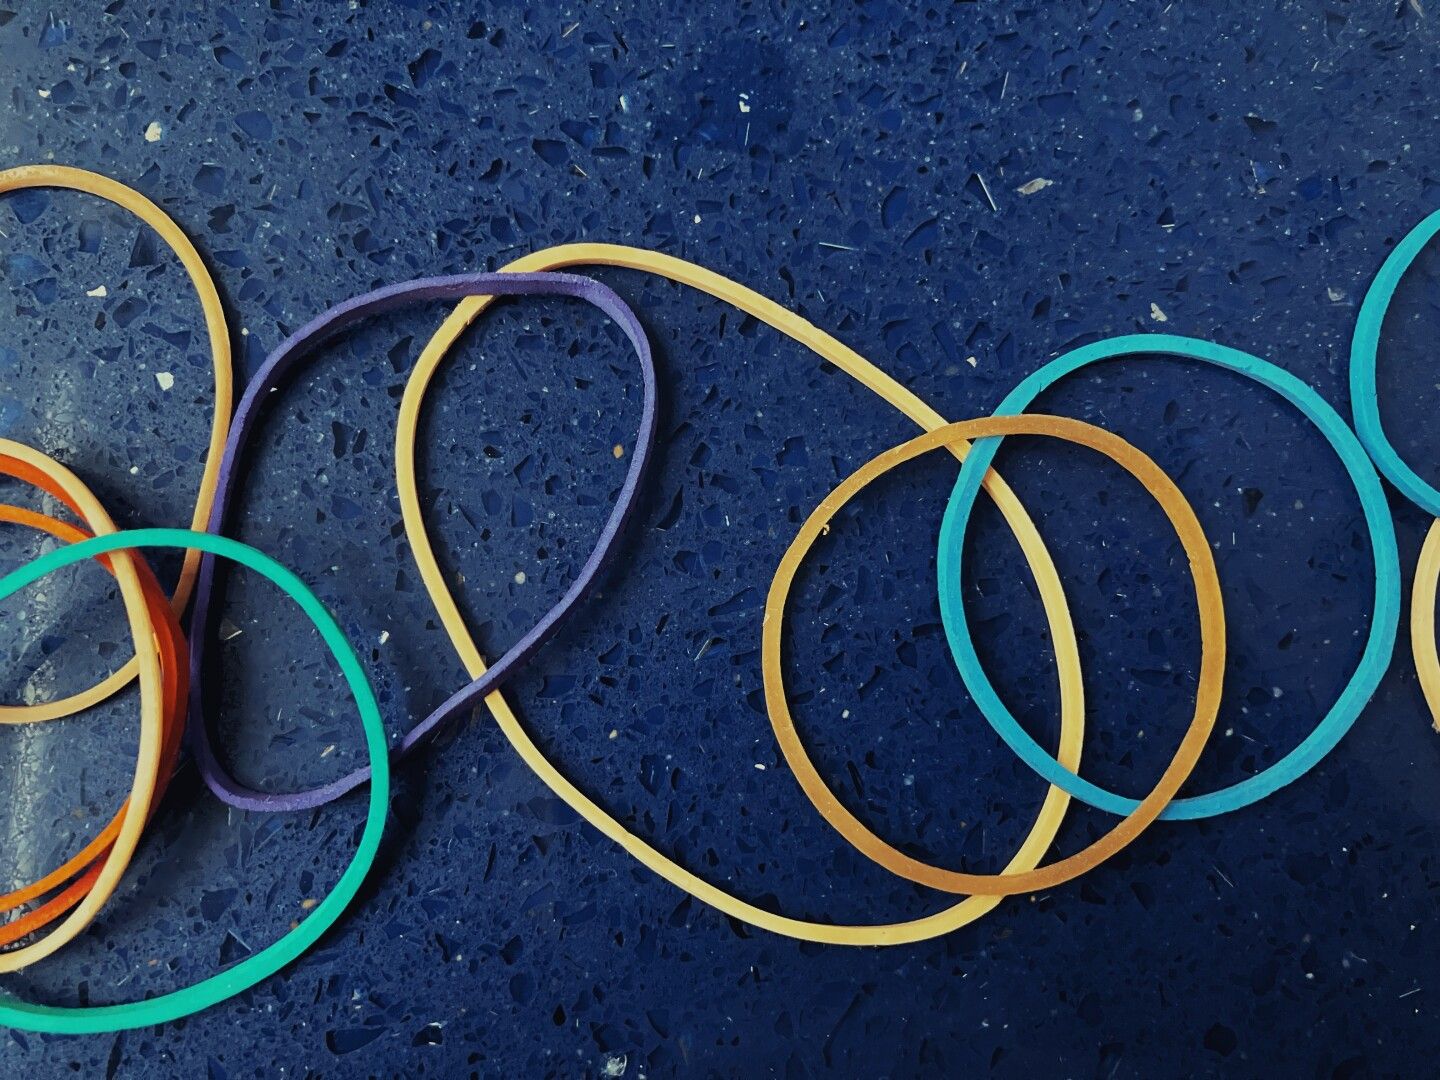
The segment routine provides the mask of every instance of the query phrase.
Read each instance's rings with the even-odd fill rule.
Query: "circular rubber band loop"
[[[354,855],[334,887],[299,925],[270,945],[197,984],[142,1001],[104,1006],[66,1007],[28,1003],[9,996],[0,997],[0,1026],[60,1034],[93,1034],[132,1029],[186,1017],[248,990],[301,955],[335,924],[356,895],[375,858],[385,823],[390,787],[390,778],[385,733],[376,698],[359,660],[331,614],[298,577],[265,554],[229,538],[185,530],[154,528],[107,534],[54,550],[0,579],[0,600],[59,569],[107,553],[133,548],[192,549],[233,560],[264,576],[294,600],[313,622],[337,662],[358,708],[372,771],[365,824]],[[142,689],[154,692],[154,671],[141,663]]]
[[[999,904],[999,896],[976,896],[920,920],[878,925],[840,925],[790,918],[767,911],[705,881],[634,834],[563,775],[529,736],[498,688],[484,699],[501,730],[539,780],[593,826],[653,872],[707,905],[756,927],[801,940],[848,945],[886,945],[921,941],[940,936],[983,916]],[[536,252],[512,262],[501,272],[518,274],[583,265],[607,265],[644,271],[691,287],[730,304],[786,335],[850,375],[927,430],[943,427],[945,419],[904,386],[832,336],[760,294],[698,265],[655,252],[611,244],[568,244]],[[418,425],[425,392],[449,349],[475,318],[492,302],[489,296],[462,300],[426,345],[404,390],[396,436],[396,475],[405,528],[420,575],[462,663],[473,679],[483,675],[487,667],[445,582],[426,529],[419,497],[415,457]],[[1040,536],[1019,501],[997,474],[989,473],[985,485],[1014,531],[1039,587],[1056,651],[1061,691],[1060,759],[1078,769],[1083,738],[1083,690],[1075,635],[1058,574]],[[1007,872],[1024,872],[1038,865],[1059,829],[1069,799],[1057,788],[1049,788],[1030,833],[1006,868]],[[967,447],[957,441],[948,450],[963,460]]]
[[[1375,560],[1375,600],[1369,637],[1356,670],[1330,710],[1299,745],[1267,769],[1226,788],[1198,796],[1176,799],[1160,815],[1165,820],[1194,820],[1246,808],[1306,773],[1340,741],[1374,692],[1391,659],[1400,615],[1400,574],[1394,527],[1381,484],[1362,446],[1337,413],[1309,386],[1279,367],[1239,350],[1197,339],[1165,334],[1112,337],[1068,352],[1023,380],[999,405],[996,415],[1019,415],[1046,389],[1067,375],[1092,363],[1123,357],[1161,354],[1203,361],[1248,377],[1284,396],[1316,425],[1340,458],[1360,498]],[[949,646],[965,683],[980,710],[1004,741],[1039,775],[1089,805],[1119,815],[1131,814],[1139,803],[1095,785],[1054,759],[1025,731],[1001,701],[982,666],[970,635],[961,592],[964,533],[984,474],[999,447],[999,438],[977,443],[952,492],[941,527],[937,571],[942,617]]]
[[[816,810],[855,848],[892,872],[923,884],[953,892],[1011,895],[1053,887],[1089,871],[1134,841],[1158,816],[1196,766],[1218,715],[1225,668],[1225,619],[1219,580],[1210,546],[1196,516],[1178,488],[1151,459],[1115,435],[1079,421],[1046,415],[993,417],[956,423],[917,437],[871,460],[844,480],[806,519],[780,562],[766,600],[761,651],[766,707],[782,752]],[[829,529],[831,520],[850,500],[882,474],[955,438],[975,439],[1010,434],[1043,435],[1082,445],[1105,454],[1136,478],[1164,510],[1186,552],[1195,584],[1202,648],[1194,715],[1173,759],[1149,795],[1113,829],[1077,853],[1021,873],[977,874],[946,870],[907,856],[877,836],[839,801],[812,763],[796,731],[785,691],[781,653],[785,605],[794,576],[817,538]]]
[[[417,280],[364,294],[332,307],[291,335],[270,355],[242,395],[222,458],[210,531],[221,532],[238,489],[237,479],[242,459],[271,391],[323,343],[361,320],[416,303],[483,293],[520,296],[557,295],[585,300],[616,321],[640,361],[643,390],[642,414],[632,458],[613,508],[592,551],[566,592],[494,667],[452,695],[404,735],[396,754],[404,757],[454,717],[464,715],[541,648],[554,635],[603,570],[635,506],[640,483],[650,463],[656,428],[658,383],[646,333],[631,308],[610,289],[590,279],[574,275],[550,274],[506,275],[481,273]],[[229,773],[214,751],[205,717],[203,667],[208,643],[210,611],[217,584],[213,557],[203,559],[192,622],[191,669],[192,748],[204,780],[218,799],[245,810],[284,811],[312,808],[327,803],[364,783],[370,775],[366,766],[325,784],[299,792],[265,792],[243,785]]]
[[[1361,304],[1352,341],[1349,370],[1351,401],[1358,436],[1377,467],[1406,497],[1435,517],[1440,517],[1440,490],[1422,478],[1406,463],[1387,437],[1380,416],[1376,377],[1377,357],[1384,320],[1401,279],[1428,242],[1440,231],[1440,211],[1435,211],[1423,219],[1396,245],[1383,262]]]
[[[200,302],[209,339],[214,373],[215,401],[208,447],[192,518],[192,529],[203,529],[211,516],[222,450],[226,440],[232,404],[233,382],[231,343],[220,297],[205,265],[190,239],[160,207],[138,192],[110,178],[78,168],[56,165],[27,165],[0,171],[0,194],[34,188],[61,188],[95,196],[130,212],[155,231],[182,263]],[[0,723],[30,723],[70,716],[109,698],[136,678],[136,660],[132,658],[89,689],[55,700],[27,706],[0,705]],[[170,603],[177,615],[183,613],[194,586],[199,564],[199,552],[186,552]]]
[[[124,552],[111,561],[134,639],[140,683],[140,732],[136,766],[130,793],[122,812],[124,817],[103,865],[86,894],[61,922],[40,940],[0,955],[0,972],[12,972],[51,954],[77,936],[92,920],[113,893],[138,844],[157,786],[164,748],[163,679],[159,649],[149,621],[144,592],[133,556]],[[0,455],[42,472],[57,484],[97,533],[114,534],[114,526],[103,507],[73,473],[40,452],[12,440],[0,439]],[[40,561],[78,548],[94,540],[61,548],[42,557]],[[25,572],[23,568],[4,578],[6,582]],[[13,590],[0,591],[0,599],[11,594]],[[58,565],[80,560],[71,559]]]

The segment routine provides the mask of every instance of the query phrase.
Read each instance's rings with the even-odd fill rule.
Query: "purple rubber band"
[[[585,276],[559,273],[477,273],[422,279],[379,289],[338,304],[297,330],[273,351],[248,385],[236,411],[219,470],[215,501],[207,530],[221,533],[235,489],[240,459],[271,390],[320,345],[359,321],[414,303],[482,295],[557,295],[582,299],[598,307],[619,325],[638,355],[642,371],[643,406],[634,453],[616,502],[588,559],[562,598],[481,676],[456,692],[406,734],[394,754],[404,756],[450,719],[481,702],[547,642],[594,583],[612,553],[615,543],[635,506],[640,481],[647,468],[654,441],[657,415],[657,379],[646,334],[631,308],[609,288]],[[217,587],[215,557],[205,554],[200,565],[191,623],[190,742],[197,765],[209,789],[224,802],[243,810],[282,811],[314,808],[337,798],[369,780],[371,770],[365,766],[327,784],[300,792],[270,793],[245,787],[226,770],[214,753],[204,709],[203,676],[206,644],[210,639],[211,610]]]

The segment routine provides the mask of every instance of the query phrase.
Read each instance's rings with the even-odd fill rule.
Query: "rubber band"
[[[65,166],[44,164],[23,166],[0,171],[0,194],[32,188],[61,188],[96,196],[124,209],[152,228],[182,263],[199,299],[208,333],[215,379],[215,399],[208,448],[192,517],[192,529],[203,529],[211,514],[221,455],[226,440],[233,394],[233,377],[230,339],[221,300],[206,266],[189,238],[161,208],[140,193],[112,179],[86,170]],[[128,685],[136,676],[136,660],[132,658],[89,689],[48,702],[24,706],[0,705],[0,723],[18,724],[55,719],[75,714],[103,701]],[[199,566],[199,552],[186,552],[170,603],[176,615],[182,614],[189,600]]]
[[[657,380],[648,340],[635,314],[612,290],[585,277],[556,274],[470,274],[451,277],[420,279],[361,295],[329,309],[286,339],[267,359],[242,395],[221,461],[210,531],[221,532],[237,490],[237,475],[257,421],[274,388],[323,343],[361,320],[414,303],[467,296],[479,292],[520,296],[557,295],[583,299],[616,321],[635,351],[641,367],[643,391],[642,414],[631,461],[614,506],[591,553],[565,594],[489,671],[454,694],[406,733],[395,754],[402,757],[424,743],[442,725],[473,708],[491,689],[520,667],[553,636],[583,597],[588,594],[611,555],[636,502],[640,482],[650,463],[656,427]],[[202,560],[192,624],[191,710],[194,721],[192,743],[200,773],[214,794],[229,805],[248,810],[287,811],[321,806],[364,783],[370,775],[365,766],[333,781],[304,791],[284,793],[259,791],[238,782],[214,753],[205,716],[203,671],[216,583],[214,559]]]
[[[1358,436],[1376,466],[1404,496],[1436,518],[1427,534],[1412,587],[1410,632],[1412,653],[1422,690],[1432,717],[1432,726],[1440,732],[1440,659],[1437,655],[1435,621],[1436,585],[1440,567],[1440,490],[1419,476],[1404,460],[1387,436],[1380,416],[1377,381],[1377,360],[1383,324],[1400,281],[1426,245],[1440,230],[1440,211],[1434,211],[1417,224],[1386,257],[1361,304],[1351,346],[1349,374],[1352,407]]]
[[[1195,768],[1218,715],[1225,668],[1225,619],[1218,575],[1208,541],[1190,505],[1170,478],[1147,456],[1113,434],[1079,421],[1047,415],[992,417],[956,423],[919,436],[876,457],[846,478],[810,514],[783,556],[768,592],[764,615],[761,654],[766,707],[781,751],[813,805],[849,844],[891,872],[930,887],[973,894],[1010,895],[1048,888],[1074,879],[1123,849],[1156,819]],[[1141,483],[1167,515],[1187,555],[1195,583],[1202,647],[1194,716],[1172,760],[1149,795],[1119,825],[1077,853],[1022,873],[978,874],[946,870],[907,856],[877,836],[839,801],[815,767],[796,731],[785,691],[781,651],[785,605],[794,576],[819,535],[829,531],[831,519],[859,492],[887,472],[956,438],[976,439],[1011,434],[1044,435],[1091,448],[1108,456]]]
[[[80,901],[98,877],[101,860],[106,857],[123,823],[127,807],[123,803],[118,813],[77,853],[58,867],[28,885],[0,895],[0,914],[12,910],[58,888],[61,892],[29,912],[0,925],[0,947],[9,946],[49,924]],[[162,758],[151,803],[152,817],[177,763],[185,717],[188,652],[174,613],[147,563],[138,559],[136,565],[145,595],[148,619],[158,639],[163,677],[164,700]],[[74,526],[24,508],[0,505],[0,520],[43,531],[66,543],[80,542],[92,535]],[[15,476],[6,459],[0,458],[0,471]],[[103,564],[114,572],[108,559]]]
[[[1041,392],[1072,372],[1093,363],[1116,358],[1161,354],[1203,361],[1251,378],[1289,400],[1319,429],[1339,457],[1358,493],[1368,528],[1375,565],[1375,601],[1369,636],[1356,670],[1329,711],[1299,745],[1268,768],[1233,785],[1201,796],[1176,799],[1160,814],[1163,820],[1208,818],[1249,806],[1305,774],[1339,742],[1372,696],[1392,657],[1400,612],[1399,560],[1392,519],[1376,472],[1359,441],[1331,406],[1304,382],[1280,368],[1248,353],[1210,342],[1164,333],[1109,338],[1068,352],[1023,380],[999,405],[996,415],[1021,414]],[[981,664],[970,635],[960,588],[965,531],[982,476],[995,456],[1000,439],[980,443],[962,468],[942,522],[937,570],[942,619],[950,648],[964,681],[978,707],[1003,740],[1039,775],[1091,806],[1119,815],[1132,814],[1139,804],[1078,777],[1075,771],[1052,758],[1019,724],[1000,699]]]
[[[997,896],[974,896],[932,915],[906,922],[864,926],[839,925],[795,919],[769,912],[705,881],[634,834],[563,775],[525,731],[503,694],[496,688],[484,700],[505,736],[541,782],[595,828],[660,877],[724,914],[778,934],[809,941],[851,945],[883,945],[916,942],[946,934],[988,913],[1000,902]],[[691,287],[730,304],[786,335],[847,373],[928,431],[945,426],[944,418],[896,380],[824,331],[752,290],[704,268],[667,255],[618,245],[573,243],[532,253],[504,267],[502,273],[520,274],[581,265],[607,265],[645,271]],[[419,417],[425,392],[450,347],[493,298],[483,295],[462,301],[427,343],[404,390],[396,436],[396,473],[404,525],[421,578],[451,641],[471,678],[481,678],[488,670],[441,572],[422,517],[415,458]],[[1074,630],[1058,574],[1040,536],[1016,496],[993,471],[984,484],[1013,530],[1037,582],[1056,651],[1061,703],[1060,759],[1078,768],[1083,737],[1083,689]],[[1021,873],[1037,866],[1057,833],[1069,800],[1059,788],[1049,788],[1034,825],[1005,871]],[[963,461],[967,445],[956,441],[948,449]]]
[[[83,930],[112,895],[137,846],[158,785],[165,740],[163,680],[160,651],[149,620],[145,597],[133,555],[121,552],[110,563],[124,603],[135,645],[140,687],[140,732],[136,766],[129,797],[121,810],[121,824],[112,841],[104,863],[72,910],[44,938],[0,955],[0,972],[13,972],[55,952]],[[47,476],[98,534],[114,534],[114,525],[103,507],[73,473],[40,452],[12,440],[0,439],[0,456]],[[43,555],[40,561],[95,543],[93,539]],[[6,582],[24,573],[23,569],[4,578]],[[13,589],[0,594],[0,598],[10,595]]]
[[[1440,580],[1440,519],[1435,519],[1428,530],[1418,561],[1413,584],[1410,617],[1410,631],[1413,657],[1424,697],[1432,716],[1432,726],[1440,732],[1440,657],[1437,653],[1435,624],[1437,585]]]
[[[1440,230],[1440,209],[1420,221],[1391,251],[1382,263],[1361,304],[1351,345],[1349,376],[1352,408],[1358,436],[1376,466],[1407,498],[1435,517],[1440,517],[1440,490],[1419,476],[1403,459],[1386,434],[1380,416],[1377,385],[1377,358],[1383,322],[1401,279],[1426,245]]]
[[[335,924],[356,895],[375,859],[385,824],[390,787],[390,776],[384,727],[375,695],[357,656],[332,615],[296,575],[256,549],[227,538],[188,530],[154,528],[107,534],[51,551],[0,580],[0,601],[57,570],[106,553],[122,553],[129,549],[167,548],[197,551],[230,559],[264,576],[295,601],[312,621],[337,662],[357,706],[372,771],[366,817],[355,853],[333,888],[297,926],[270,945],[197,984],[138,1002],[100,1006],[66,1007],[29,1003],[10,996],[0,997],[0,1026],[60,1034],[91,1034],[121,1031],[184,1018],[250,989],[301,955]],[[140,667],[141,691],[153,699],[158,674],[142,650]],[[122,578],[131,556],[120,554],[117,567]],[[108,861],[101,878],[111,869]]]

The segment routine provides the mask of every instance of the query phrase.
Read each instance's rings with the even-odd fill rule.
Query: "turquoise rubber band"
[[[1427,216],[1400,241],[1383,262],[1361,304],[1352,341],[1349,373],[1352,406],[1359,438],[1382,473],[1408,498],[1433,516],[1440,517],[1440,490],[1420,477],[1401,457],[1385,434],[1380,416],[1376,378],[1377,356],[1383,321],[1400,280],[1424,247],[1440,230],[1440,210]]]
[[[1232,786],[1203,795],[1174,800],[1161,815],[1162,820],[1190,820],[1214,816],[1249,806],[1306,773],[1338,743],[1370,698],[1389,664],[1400,616],[1400,570],[1393,523],[1380,481],[1363,447],[1337,413],[1312,388],[1279,367],[1245,352],[1197,339],[1173,335],[1122,335],[1080,347],[1054,360],[1021,382],[995,410],[1000,416],[1023,412],[1043,390],[1085,365],[1126,356],[1162,354],[1204,361],[1252,378],[1290,401],[1319,428],[1340,458],[1359,495],[1370,536],[1375,564],[1375,600],[1369,638],[1356,670],[1330,711],[1299,745],[1271,767]],[[984,475],[999,448],[1000,438],[977,440],[966,458],[947,507],[940,532],[937,573],[942,619],[950,648],[966,686],[983,715],[1012,750],[1042,777],[1088,805],[1116,814],[1130,814],[1139,802],[1103,789],[1062,766],[1025,731],[1001,701],[983,669],[969,632],[960,586],[965,532]]]
[[[8,996],[0,997],[0,1026],[58,1034],[109,1033],[163,1023],[190,1016],[251,988],[300,956],[335,924],[355,896],[375,859],[385,823],[390,784],[389,759],[384,729],[375,695],[354,651],[326,607],[297,576],[270,557],[242,543],[216,535],[169,528],[150,528],[112,533],[57,548],[0,579],[0,601],[58,569],[119,549],[148,548],[197,549],[235,561],[263,575],[298,603],[317,629],[332,653],[359,708],[371,773],[366,821],[354,857],[330,892],[298,926],[270,945],[229,968],[194,985],[139,1002],[95,1007],[67,1007],[33,1004]]]

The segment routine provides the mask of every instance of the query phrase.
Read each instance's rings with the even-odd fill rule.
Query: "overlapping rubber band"
[[[1395,246],[1383,262],[1361,304],[1351,346],[1349,373],[1352,406],[1358,435],[1375,464],[1403,495],[1434,517],[1423,545],[1412,588],[1410,632],[1412,653],[1421,687],[1436,730],[1440,732],[1440,663],[1436,643],[1436,587],[1440,569],[1440,489],[1423,479],[1404,459],[1388,438],[1380,414],[1377,380],[1378,351],[1384,323],[1398,285],[1421,251],[1440,231],[1440,210],[1426,216]]]
[[[331,890],[301,922],[277,941],[200,983],[141,1001],[100,1006],[68,1007],[36,1004],[0,995],[0,1025],[59,1034],[84,1034],[119,1031],[172,1021],[195,1013],[244,992],[300,956],[339,919],[357,893],[374,860],[385,824],[390,788],[389,762],[384,727],[374,693],[357,656],[331,614],[297,576],[264,553],[231,539],[193,531],[157,528],[105,534],[54,550],[0,579],[1,600],[56,570],[113,552],[124,596],[128,588],[138,604],[138,584],[126,584],[130,549],[166,548],[197,551],[236,561],[267,578],[298,604],[313,623],[336,660],[358,708],[371,772],[365,823],[353,857]],[[131,818],[142,818],[148,807],[140,773],[148,770],[151,784],[160,752],[154,724],[142,728],[140,761],[126,822],[114,846],[128,858],[140,829],[130,830]],[[159,672],[151,654],[141,650],[139,669],[142,692],[154,700],[158,690]],[[102,891],[116,863],[112,854],[91,891],[71,915],[71,920]]]
[[[100,174],[67,166],[46,164],[22,166],[0,171],[0,194],[35,188],[61,188],[96,196],[128,211],[154,230],[179,259],[200,302],[209,342],[214,376],[214,405],[206,459],[196,497],[191,527],[202,530],[210,518],[220,463],[230,420],[233,390],[233,372],[230,340],[221,300],[212,279],[193,243],[163,210],[139,192]],[[88,689],[50,701],[28,705],[0,705],[0,723],[20,724],[71,716],[105,700],[132,682],[136,675],[136,662],[133,658]],[[200,553],[187,551],[170,602],[175,613],[180,616],[188,603],[199,567]]]
[[[1195,514],[1178,488],[1152,460],[1115,435],[1079,421],[1044,415],[994,417],[955,423],[917,437],[877,457],[846,478],[808,517],[782,558],[771,584],[765,607],[761,653],[767,711],[783,755],[814,807],[853,847],[893,873],[937,889],[983,895],[1010,895],[1053,887],[1089,871],[1133,842],[1161,813],[1196,766],[1218,715],[1225,664],[1225,618],[1218,576],[1210,546]],[[956,438],[977,439],[1014,434],[1043,435],[1082,445],[1105,454],[1140,481],[1166,514],[1183,546],[1195,584],[1202,652],[1193,718],[1172,760],[1149,795],[1114,828],[1077,853],[1021,873],[979,874],[942,869],[902,853],[879,837],[836,797],[808,756],[791,716],[784,684],[781,651],[785,607],[792,581],[806,554],[841,509],[879,476]]]
[[[632,832],[560,772],[524,729],[501,690],[495,689],[484,701],[514,749],[543,783],[588,822],[660,877],[723,913],[760,928],[801,940],[850,945],[901,944],[943,935],[986,914],[1000,901],[997,896],[974,896],[929,916],[904,922],[873,925],[842,925],[795,919],[763,909],[709,883]],[[928,431],[945,426],[946,419],[890,376],[824,331],[756,292],[693,263],[643,249],[607,244],[571,244],[539,251],[511,263],[501,272],[520,274],[585,265],[606,265],[644,271],[691,287],[730,304],[786,335],[847,373]],[[425,392],[441,362],[461,334],[490,303],[491,297],[470,297],[460,303],[423,349],[403,395],[396,437],[396,475],[405,527],[422,580],[458,655],[472,678],[482,677],[487,667],[443,577],[425,526],[417,482],[415,451],[419,418]],[[1083,734],[1083,690],[1074,629],[1056,570],[1035,527],[1012,491],[991,471],[985,484],[1016,536],[1037,583],[1056,650],[1061,689],[1060,758],[1078,765]],[[1054,787],[1048,790],[1031,831],[1003,872],[1023,873],[1036,868],[1059,830],[1068,799]],[[956,439],[947,448],[962,460],[968,444]]]
[[[1265,770],[1222,789],[1202,795],[1175,799],[1160,813],[1163,820],[1201,819],[1249,806],[1305,774],[1335,747],[1367,704],[1390,662],[1400,615],[1399,562],[1393,523],[1375,470],[1358,440],[1331,406],[1302,381],[1282,369],[1248,353],[1206,341],[1166,334],[1143,334],[1107,339],[1072,350],[1027,377],[1001,402],[996,415],[1020,415],[1039,394],[1065,376],[1095,362],[1124,357],[1166,355],[1207,362],[1255,380],[1290,401],[1319,429],[1340,459],[1359,496],[1370,539],[1375,567],[1375,593],[1367,643],[1355,670],[1332,707],[1300,743]],[[950,648],[964,681],[981,712],[1011,749],[1041,776],[1091,806],[1120,815],[1133,814],[1139,803],[1090,783],[1051,756],[1023,728],[1000,699],[983,668],[970,635],[960,591],[965,528],[983,476],[999,447],[999,438],[978,443],[963,466],[942,521],[937,567],[942,618]]]

